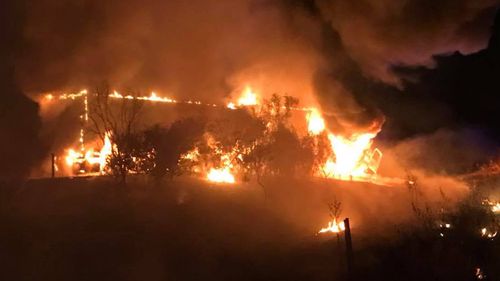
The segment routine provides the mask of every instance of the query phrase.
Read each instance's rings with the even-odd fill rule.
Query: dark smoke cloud
[[[321,13],[334,29],[338,31],[345,47],[350,56],[356,60],[367,75],[392,83],[399,83],[399,79],[390,70],[390,66],[396,64],[419,65],[433,65],[432,55],[459,51],[463,53],[470,53],[484,48],[490,36],[489,32],[496,6],[500,2],[496,0],[483,0],[479,1],[463,0],[458,1],[452,0],[437,1],[431,0],[412,0],[408,1],[390,0],[370,0],[354,1],[332,0],[316,0]]]
[[[93,85],[105,80],[116,86],[154,88],[182,97],[221,98],[244,83],[259,84],[254,87],[266,87],[266,91],[286,91],[283,86],[288,83],[292,84],[294,91],[308,90],[294,80],[304,81],[313,65],[311,51],[299,38],[294,38],[288,29],[286,15],[280,6],[259,1],[242,0],[204,1],[64,1],[43,0],[31,1],[28,10],[28,21],[25,34],[30,44],[21,63],[20,79],[27,89],[34,90]],[[270,85],[272,78],[275,82],[278,86]],[[251,75],[253,81],[247,81]]]
[[[18,64],[18,78],[25,91],[34,92],[92,86],[105,80],[117,87],[129,87],[160,91],[178,98],[196,98],[219,102],[230,95],[237,95],[248,83],[264,96],[275,92],[299,97],[304,104],[311,104],[317,100],[327,115],[331,129],[348,134],[355,130],[378,131],[384,119],[376,103],[369,93],[374,87],[385,92],[401,93],[382,82],[400,86],[400,77],[391,71],[393,65],[432,65],[432,54],[459,51],[466,53],[485,47],[497,0],[478,1],[386,0],[341,1],[337,0],[285,0],[155,1],[39,0],[27,1],[24,34],[26,44]]]

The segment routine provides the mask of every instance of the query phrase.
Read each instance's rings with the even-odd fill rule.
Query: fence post
[[[51,177],[54,178],[55,178],[55,154],[53,153],[51,153]]]
[[[352,242],[351,231],[350,227],[349,220],[347,217],[345,220],[344,218],[345,231],[346,251],[346,258],[347,268],[348,280],[353,280],[353,253]]]

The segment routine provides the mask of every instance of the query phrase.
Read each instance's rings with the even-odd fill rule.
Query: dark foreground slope
[[[1,280],[254,280],[340,280],[344,278],[343,244],[338,244],[335,236],[315,235],[329,220],[327,204],[335,198],[343,203],[343,215],[352,218],[354,245],[360,268],[378,267],[380,263],[373,252],[360,252],[380,244],[388,245],[387,239],[395,236],[397,225],[407,220],[411,208],[406,189],[351,183],[317,182],[276,179],[266,182],[267,196],[265,200],[261,188],[250,184],[235,186],[210,185],[205,182],[191,179],[182,179],[155,185],[142,178],[133,178],[127,187],[117,186],[109,178],[33,180],[11,193],[8,200],[3,196],[0,218],[0,250]]]

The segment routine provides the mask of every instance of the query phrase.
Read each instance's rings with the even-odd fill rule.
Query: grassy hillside
[[[250,184],[231,186],[210,184],[200,180],[182,178],[156,185],[141,177],[132,177],[128,187],[118,186],[108,177],[45,180],[33,180],[15,189],[1,207],[0,262],[5,280],[266,280],[340,280],[344,277],[343,243],[339,244],[335,235],[315,235],[329,220],[327,203],[335,198],[343,203],[342,217],[349,216],[352,222],[354,245],[358,262],[367,270],[380,264],[375,251],[369,250],[381,244],[391,246],[388,239],[396,236],[400,225],[412,218],[408,192],[405,187],[391,188],[367,184],[327,181],[302,181],[280,178],[269,180],[265,183],[268,195],[265,200],[261,186]]]

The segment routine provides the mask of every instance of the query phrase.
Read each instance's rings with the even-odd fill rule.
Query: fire
[[[243,155],[249,152],[250,147],[242,145],[240,142],[236,142],[233,146],[227,147],[223,145],[209,133],[204,135],[204,140],[192,149],[181,155],[179,161],[180,165],[186,164],[190,172],[201,175],[202,177],[211,182],[232,184],[236,182],[236,177],[242,172],[242,168],[241,164],[243,160]]]
[[[159,96],[154,92],[153,91],[149,97],[139,97],[136,99],[143,100],[158,102],[171,103],[175,103],[176,101],[167,97],[161,97]]]
[[[486,238],[490,238],[491,239],[496,237],[497,235],[497,231],[493,231],[485,227],[483,228],[481,228],[481,236]]]
[[[113,147],[111,142],[110,137],[111,133],[110,132],[106,132],[105,135],[103,147],[102,147],[100,152],[99,159],[100,169],[101,173],[103,172],[105,167],[107,163],[107,159],[112,152]]]
[[[65,158],[66,162],[66,163],[68,166],[72,166],[77,160],[81,155],[81,154],[76,152],[75,150],[71,149],[69,149],[67,154]]]
[[[220,168],[211,168],[207,174],[207,180],[212,182],[223,183],[235,183],[235,177],[232,172],[234,166],[232,162],[233,157],[238,154],[236,146],[232,151],[227,153],[223,153],[220,157],[221,161],[220,162]],[[216,153],[222,153],[219,148],[215,148]]]
[[[496,201],[490,201],[489,199],[485,199],[482,201],[482,205],[484,205],[488,207],[494,214],[500,214],[500,203]]]
[[[338,224],[336,219],[333,219],[333,220],[329,222],[327,227],[326,228],[322,228],[318,233],[324,233],[328,232],[335,233],[341,233],[339,232],[345,231],[345,226],[343,221],[342,221],[339,223]]]
[[[132,100],[133,99],[149,101],[155,102],[168,103],[177,103],[177,101],[176,100],[165,97],[158,96],[155,92],[150,92],[152,93],[148,96],[139,96],[135,97],[131,95],[128,95],[124,96],[115,90],[112,94],[109,95],[110,98],[121,99],[128,99]],[[191,103],[193,102],[189,102],[187,103]]]
[[[312,135],[318,135],[322,133],[325,129],[325,122],[321,115],[317,109],[313,108],[306,116],[306,117],[308,124],[308,132]]]
[[[73,149],[69,149],[65,158],[67,166],[71,168],[75,168],[75,165],[80,165],[77,167],[79,173],[94,172],[98,172],[103,173],[107,163],[106,162],[108,157],[112,152],[112,145],[110,139],[110,133],[106,133],[103,146],[100,151],[96,151],[93,149],[86,150],[82,147],[81,151],[77,152]],[[90,165],[90,167],[86,167],[85,165]]]
[[[235,178],[232,174],[229,167],[225,167],[219,169],[211,168],[207,175],[207,179],[212,182],[223,183],[235,183]]]
[[[59,96],[60,101],[61,100],[65,100],[69,99],[74,100],[82,97],[87,96],[88,92],[86,89],[84,89],[77,93],[66,93]],[[48,98],[53,99],[54,97],[54,96],[50,94],[45,97]]]
[[[318,108],[304,107],[294,107],[290,110],[306,112],[307,130],[310,136],[315,138],[315,146],[323,144],[317,140],[323,137],[327,138],[329,143],[327,150],[330,155],[321,156],[320,163],[316,163],[314,174],[344,180],[376,180],[375,176],[383,154],[377,149],[372,149],[372,142],[377,133],[369,132],[358,132],[349,136],[339,135],[329,131],[321,112]],[[211,156],[215,156],[216,162],[210,164],[205,158],[194,159],[194,155],[199,155],[198,151],[191,157],[188,153],[181,158],[195,163],[194,173],[202,173],[207,180],[215,182],[235,183],[235,176],[243,170],[241,165],[242,157],[250,147],[243,147],[237,143],[229,149],[214,142],[210,145],[207,141]],[[87,141],[84,126],[81,127],[79,139],[80,148],[76,150],[69,149],[66,156],[66,164],[72,167],[91,165],[93,169],[98,166],[98,172],[103,173],[106,166],[106,160],[113,150],[113,146],[110,140],[110,134],[106,133],[101,150],[86,149],[85,145]],[[146,96],[121,95],[118,91],[113,91],[108,97],[115,99],[130,99],[164,103],[179,104],[201,105],[215,107],[220,105],[204,103],[195,100],[179,101],[152,92]],[[84,89],[79,92],[57,95],[47,94],[44,98],[48,100],[83,99],[84,111],[80,117],[84,124],[89,123],[89,115],[88,92]],[[259,97],[248,85],[237,100],[227,104],[225,108],[232,109],[247,106],[254,106],[259,104]],[[493,212],[500,212],[500,204],[497,205]],[[273,124],[269,122],[266,126],[269,132]],[[269,113],[279,110],[281,108],[271,108]]]
[[[376,133],[357,133],[348,137],[328,132],[328,139],[333,153],[320,168],[322,175],[330,178],[345,179],[350,179],[354,180],[369,177],[368,171],[375,173],[378,168],[382,154],[378,149],[371,150],[371,147]],[[307,125],[309,134],[313,136],[318,136],[326,130],[326,126],[325,121],[317,108],[311,108],[306,116]]]
[[[248,86],[247,86],[244,91],[240,98],[238,100],[238,105],[241,106],[253,106],[258,104],[258,101],[257,94],[253,92],[251,88]]]
[[[238,107],[247,106],[253,106],[258,105],[258,97],[256,93],[252,90],[250,86],[247,86],[244,90],[239,98],[236,103],[234,102],[229,102],[226,106],[226,108],[233,110],[237,109]]]
[[[494,213],[500,213],[500,203],[497,203],[491,206],[491,211]]]
[[[232,110],[236,109],[236,105],[232,102],[231,102],[227,104],[227,108],[232,109]]]
[[[324,166],[324,170],[326,174],[332,177],[339,178],[360,177],[365,175],[368,168],[366,161],[363,161],[367,151],[371,148],[372,140],[375,136],[375,134],[369,133],[361,134],[353,136],[350,138],[335,135],[330,133],[328,136],[335,158],[334,159],[330,158]]]

